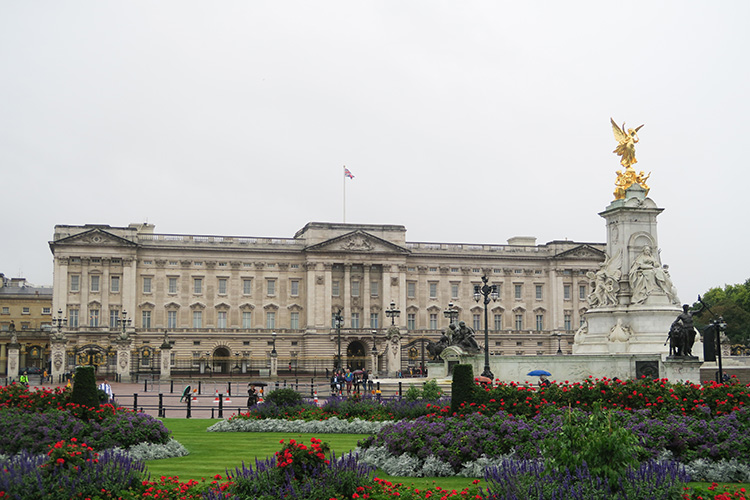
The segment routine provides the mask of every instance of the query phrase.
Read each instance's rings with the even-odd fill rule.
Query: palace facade
[[[114,345],[124,328],[132,340],[132,368],[142,373],[159,369],[158,347],[166,340],[171,344],[172,374],[194,370],[226,373],[264,370],[274,349],[278,354],[278,370],[319,374],[332,366],[339,346],[346,365],[382,371],[387,330],[392,323],[400,329],[403,370],[423,363],[425,338],[436,342],[449,323],[448,307],[457,312],[457,319],[476,329],[476,340],[484,347],[484,304],[474,300],[474,289],[485,275],[498,287],[499,299],[488,305],[489,351],[494,355],[532,355],[570,353],[574,333],[586,309],[590,285],[585,273],[597,270],[604,257],[605,244],[556,241],[537,246],[535,238],[516,237],[503,244],[470,244],[407,242],[405,226],[311,222],[290,238],[158,234],[149,223],[114,228],[107,225],[57,225],[50,246],[54,258],[53,311],[66,319],[67,364],[95,362],[105,371],[115,364]],[[344,324],[337,330],[334,317],[340,311]]]

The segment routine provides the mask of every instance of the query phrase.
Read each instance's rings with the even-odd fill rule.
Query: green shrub
[[[428,400],[436,400],[442,397],[443,391],[439,387],[435,379],[431,379],[425,383],[422,391],[422,395],[423,399]]]
[[[467,364],[459,364],[454,367],[453,373],[451,405],[451,413],[460,413],[462,404],[469,404],[474,401],[474,394],[475,386],[472,366]]]
[[[407,401],[416,401],[422,397],[422,391],[413,384],[410,384],[409,388],[404,395],[404,399]]]
[[[573,470],[586,464],[591,475],[598,477],[606,477],[611,485],[617,485],[619,480],[629,467],[637,467],[641,459],[645,459],[645,451],[634,434],[613,421],[611,411],[602,411],[598,408],[590,414],[570,410],[559,434],[551,435],[543,441],[541,448],[545,459],[552,469],[559,470],[566,468]]]
[[[94,408],[98,408],[100,404],[97,389],[94,368],[93,366],[78,366],[76,370],[72,394],[71,397],[71,402],[81,405]]]
[[[266,398],[266,402],[274,404],[278,406],[294,406],[302,404],[303,400],[301,395],[293,389],[289,388],[281,388],[271,391]]]

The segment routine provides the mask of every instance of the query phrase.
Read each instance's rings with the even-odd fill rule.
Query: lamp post
[[[341,309],[337,309],[339,310],[334,314],[333,318],[335,327],[337,331],[337,339],[338,353],[337,360],[334,367],[336,369],[341,369],[341,328],[343,324],[343,317],[341,314]]]
[[[276,340],[277,334],[274,330],[272,333],[272,349],[271,354],[275,355],[277,354],[276,347]]]
[[[562,333],[560,332],[556,332],[551,334],[556,337],[557,337],[558,341],[558,349],[556,354],[559,355],[563,355],[563,353],[561,349],[561,341]]]
[[[121,338],[126,339],[127,338],[127,334],[126,329],[131,323],[132,320],[129,318],[127,318],[127,313],[124,309],[122,312],[122,317],[117,319],[117,321],[122,328],[122,333]]]
[[[392,326],[395,326],[395,317],[399,317],[400,315],[400,310],[397,309],[394,301],[391,301],[389,309],[385,309],[386,316],[391,318],[392,322]]]
[[[483,285],[475,285],[474,290],[474,298],[477,303],[483,298],[484,308],[484,326],[485,348],[485,366],[482,375],[491,379],[495,379],[490,369],[489,360],[489,348],[488,325],[488,306],[490,299],[495,302],[499,296],[497,288],[497,285],[488,285],[488,278],[485,274],[482,278]]]
[[[448,306],[444,312],[444,316],[449,319],[449,325],[454,324],[459,314],[459,312],[455,307],[453,303],[454,302],[449,302]]]
[[[58,309],[58,316],[52,319],[52,325],[56,330],[59,335],[62,331],[63,327],[67,326],[67,318],[63,317],[62,309]]]
[[[718,370],[718,378],[717,383],[724,383],[723,376],[722,362],[721,351],[721,335],[726,331],[727,325],[722,316],[720,316],[710,322],[714,326],[716,334],[716,351]]]

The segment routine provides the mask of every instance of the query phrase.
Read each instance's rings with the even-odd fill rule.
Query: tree
[[[750,278],[743,283],[735,285],[726,285],[722,288],[712,288],[701,297],[710,310],[704,309],[701,313],[696,315],[695,326],[700,330],[707,326],[714,317],[711,312],[717,316],[722,316],[727,324],[726,334],[732,344],[741,344],[746,345],[750,344]],[[695,303],[694,307],[699,307],[700,303]]]

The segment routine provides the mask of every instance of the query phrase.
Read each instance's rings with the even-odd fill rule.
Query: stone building
[[[38,287],[30,284],[23,278],[7,278],[0,273],[0,374],[8,376],[8,346],[14,333],[20,347],[19,354],[20,372],[25,368],[31,368],[42,371],[47,368],[49,334],[52,316],[52,287]]]
[[[445,313],[450,303],[458,315],[456,321],[464,321],[477,331],[477,341],[484,346],[484,304],[475,302],[472,292],[484,274],[499,287],[500,299],[488,305],[489,351],[494,355],[539,354],[570,353],[574,333],[586,309],[590,285],[585,273],[597,270],[604,257],[605,244],[554,241],[538,246],[534,237],[516,237],[503,244],[468,244],[408,242],[405,226],[311,222],[289,238],[155,234],[153,224],[132,224],[128,227],[57,225],[50,247],[54,257],[54,311],[62,310],[68,324],[60,335],[65,337],[66,364],[96,359],[102,370],[112,370],[115,364],[127,362],[116,355],[115,343],[119,337],[129,340],[131,372],[157,371],[160,345],[169,342],[172,374],[193,371],[231,374],[262,371],[269,366],[269,354],[276,348],[279,370],[321,374],[333,365],[340,340],[332,318],[340,310],[344,320],[340,330],[341,350],[345,365],[383,370],[386,331],[393,321],[401,331],[403,370],[418,366],[423,362],[425,338],[436,341],[449,322]],[[396,308],[401,313],[396,317],[387,313]]]

